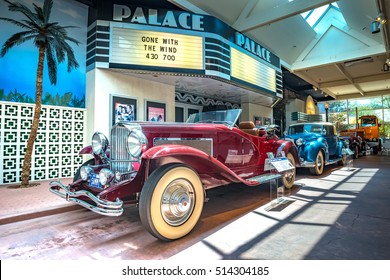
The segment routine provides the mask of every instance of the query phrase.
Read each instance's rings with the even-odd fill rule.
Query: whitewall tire
[[[324,161],[324,157],[322,151],[320,150],[317,155],[315,161],[315,166],[310,168],[310,173],[314,175],[321,175],[323,173],[324,169],[325,162]]]
[[[140,219],[145,228],[153,235],[159,239],[168,241],[180,238],[188,234],[194,227],[198,221],[203,209],[204,199],[204,191],[201,180],[196,172],[191,168],[182,164],[169,164],[160,167],[153,172],[146,181],[141,192],[139,206]]]
[[[293,171],[284,175],[286,176],[283,177],[283,184],[285,188],[289,189],[293,187],[295,180],[296,174],[295,161],[294,156],[290,153],[288,153],[286,157],[294,167]]]

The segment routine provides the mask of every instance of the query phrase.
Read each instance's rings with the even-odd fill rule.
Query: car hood
[[[184,132],[185,131],[203,131],[203,130],[207,131],[226,130],[230,130],[227,126],[223,124],[201,123],[184,123],[162,122],[145,122],[139,121],[137,122],[133,122],[141,126],[143,130],[150,131],[159,131],[163,132],[180,131]]]
[[[300,134],[286,135],[285,134],[285,139],[291,139],[295,141],[296,140],[300,138],[306,141],[306,142],[318,140],[317,139],[324,136],[320,135],[322,134],[314,133],[298,133]]]

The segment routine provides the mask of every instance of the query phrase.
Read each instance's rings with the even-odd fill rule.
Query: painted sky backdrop
[[[72,70],[69,74],[67,71],[67,61],[58,65],[57,80],[57,85],[51,85],[49,79],[45,59],[45,71],[43,85],[43,93],[59,94],[62,95],[67,92],[72,92],[74,96],[81,98],[85,98],[86,70],[86,50],[88,7],[73,0],[54,0],[50,22],[57,22],[62,26],[77,26],[77,28],[67,29],[69,36],[81,42],[78,46],[72,42],[68,42],[73,49],[77,60],[79,64],[79,68]],[[0,58],[0,90],[3,89],[5,94],[16,90],[20,93],[25,93],[35,99],[35,86],[38,56],[38,49],[30,41],[10,49],[4,57]],[[24,30],[12,24],[2,21],[0,22],[0,45],[2,46],[11,35]],[[22,13],[10,12],[6,2],[0,0],[0,17],[13,18],[17,20],[24,19]],[[43,0],[16,0],[33,10],[32,2],[41,7],[43,4]]]

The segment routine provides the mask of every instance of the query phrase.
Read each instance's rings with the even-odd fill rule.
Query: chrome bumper
[[[113,202],[101,199],[90,192],[86,190],[81,190],[73,192],[70,191],[68,186],[63,185],[60,181],[54,181],[50,183],[50,191],[55,194],[68,201],[77,203],[82,206],[96,213],[107,216],[120,216],[123,212],[123,202],[117,198],[115,202]],[[93,201],[96,205],[91,204],[88,202],[78,198],[79,197],[87,197]]]

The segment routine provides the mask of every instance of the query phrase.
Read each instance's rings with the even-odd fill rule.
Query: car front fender
[[[337,147],[336,155],[339,157],[342,157],[343,155],[343,150],[344,148],[348,148],[348,147],[344,141],[339,141]]]
[[[353,143],[350,143],[349,147],[351,150],[355,149],[355,147],[360,145],[360,144],[356,142],[351,142]]]
[[[192,167],[199,175],[202,181],[207,187],[211,187],[219,185],[239,182],[251,185],[248,181],[244,180],[222,163],[212,156],[198,149],[192,147],[181,145],[163,145],[159,146],[156,146],[149,149],[142,155],[142,162],[147,162],[148,166],[147,168],[149,174],[155,170],[160,166],[170,163],[179,162]],[[252,184],[256,186],[256,183]]]
[[[181,145],[167,144],[169,145],[161,145],[153,147],[149,149],[142,154],[142,158],[145,159],[151,160],[162,157],[182,155],[191,155],[199,157],[210,157],[212,156],[198,149],[189,146]]]
[[[91,155],[95,158],[96,162],[101,162],[101,158],[97,155],[93,153],[92,146],[93,145],[89,145],[84,147],[79,151],[78,155]],[[106,154],[109,159],[110,156],[110,151],[111,150],[107,149]]]
[[[324,140],[319,139],[318,141],[312,141],[304,144],[304,149],[300,150],[299,156],[305,160],[306,161],[311,162],[315,162],[318,152],[322,150],[325,152],[325,160],[327,160],[328,156],[328,149],[327,142]]]
[[[89,145],[84,147],[79,151],[79,155],[84,155],[91,154],[92,156],[93,152],[92,149],[92,145]]]

